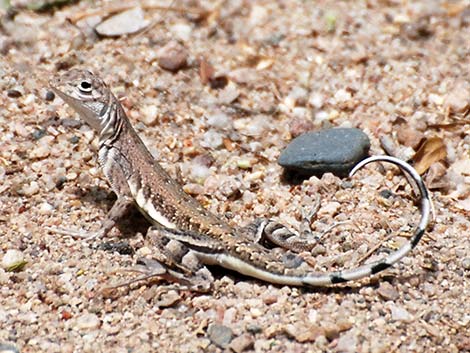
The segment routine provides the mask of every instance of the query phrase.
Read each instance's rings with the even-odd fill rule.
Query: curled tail
[[[406,162],[397,158],[388,156],[374,156],[365,159],[357,164],[350,173],[348,177],[352,177],[355,173],[366,165],[373,162],[388,162],[397,166],[412,178],[419,190],[421,206],[421,218],[418,225],[415,230],[413,235],[409,241],[399,249],[382,259],[375,262],[366,264],[353,269],[334,272],[328,274],[316,276],[316,275],[307,276],[302,279],[302,284],[310,286],[320,286],[344,282],[359,279],[382,271],[388,268],[397,262],[412,250],[418,243],[422,237],[429,223],[431,208],[431,202],[428,191],[421,177],[415,169]]]

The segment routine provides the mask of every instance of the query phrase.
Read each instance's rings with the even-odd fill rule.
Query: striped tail
[[[409,241],[399,249],[383,259],[353,269],[334,272],[328,274],[317,276],[307,276],[302,279],[302,284],[310,286],[321,286],[355,280],[380,272],[388,268],[397,262],[411,251],[418,243],[422,237],[429,223],[431,210],[431,202],[428,191],[421,177],[415,169],[406,162],[394,157],[386,156],[374,156],[365,159],[356,165],[350,173],[348,177],[352,177],[355,173],[366,165],[373,162],[388,162],[394,164],[411,177],[418,188],[421,199],[421,218],[419,223],[415,230],[413,235]]]

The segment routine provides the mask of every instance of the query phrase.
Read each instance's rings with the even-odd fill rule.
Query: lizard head
[[[72,69],[64,74],[55,78],[50,81],[50,85],[53,91],[78,113],[82,119],[94,129],[100,133],[103,122],[106,118],[108,108],[113,98],[112,94],[103,81],[98,77],[94,75],[91,71],[79,69]]]

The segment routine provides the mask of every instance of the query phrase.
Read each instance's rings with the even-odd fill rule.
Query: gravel
[[[464,352],[470,350],[469,198],[470,194],[468,124],[462,124],[468,105],[468,67],[470,30],[468,1],[297,1],[271,2],[227,1],[222,4],[178,0],[173,6],[184,11],[168,11],[142,6],[145,20],[157,24],[141,34],[98,39],[92,27],[113,15],[108,2],[78,2],[38,13],[23,9],[27,0],[13,0],[19,14],[3,16],[0,34],[0,235],[0,260],[11,250],[20,251],[27,264],[13,273],[0,268],[0,347],[10,346],[11,352],[221,352],[225,350],[265,352]],[[436,214],[434,225],[408,257],[392,268],[372,278],[327,289],[303,289],[271,285],[229,272],[213,268],[214,288],[208,293],[189,293],[157,280],[135,282],[129,287],[110,288],[141,275],[130,272],[139,257],[152,255],[156,250],[145,241],[146,220],[132,215],[109,235],[114,238],[87,242],[48,231],[53,226],[96,232],[115,198],[96,165],[97,136],[56,97],[46,94],[50,77],[76,65],[88,68],[102,76],[122,102],[140,136],[170,174],[190,187],[203,205],[235,226],[245,226],[258,217],[275,218],[295,230],[319,194],[322,206],[313,228],[320,233],[334,223],[345,222],[323,237],[316,254],[300,254],[319,272],[358,265],[371,248],[379,249],[364,262],[376,260],[406,241],[419,216],[410,188],[392,166],[369,165],[345,185],[344,181],[328,173],[293,186],[283,181],[277,158],[296,133],[334,127],[359,128],[371,138],[371,154],[383,154],[379,139],[385,135],[414,154],[419,136],[443,138],[449,157],[440,165],[443,176],[433,191]],[[187,64],[174,72],[159,67],[156,51],[175,40],[187,50]],[[227,348],[219,348],[207,330],[217,324],[232,332]],[[122,235],[136,254],[99,249],[99,244],[116,239]],[[204,60],[213,67],[214,82],[202,81],[199,64]],[[209,156],[194,174],[183,171],[197,156]],[[417,130],[417,134],[398,134],[399,130]],[[392,196],[384,200],[381,190],[390,190]]]

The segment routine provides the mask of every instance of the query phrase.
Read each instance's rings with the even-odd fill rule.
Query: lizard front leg
[[[49,228],[49,230],[58,234],[67,235],[77,238],[89,240],[105,237],[116,224],[123,218],[128,215],[130,210],[135,204],[134,198],[127,182],[130,168],[129,164],[119,151],[115,148],[110,148],[105,145],[101,147],[99,155],[99,161],[104,174],[107,178],[113,190],[117,196],[117,199],[108,213],[99,230],[95,232],[88,232],[84,231],[60,228]]]

